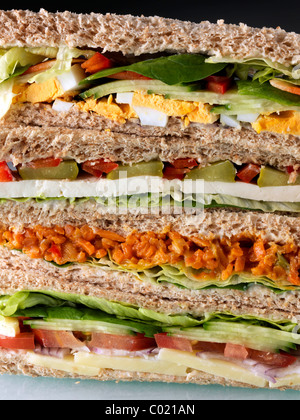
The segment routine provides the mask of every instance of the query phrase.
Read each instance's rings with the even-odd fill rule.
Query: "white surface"
[[[44,378],[34,378],[19,376],[2,375],[0,378],[0,400],[106,400],[110,401],[117,400],[144,400],[165,401],[184,400],[184,401],[201,400],[300,400],[300,391],[286,391],[258,389],[236,388],[217,386],[218,385],[204,386],[177,384],[155,383],[139,383],[135,382],[127,383],[103,382],[84,380]]]

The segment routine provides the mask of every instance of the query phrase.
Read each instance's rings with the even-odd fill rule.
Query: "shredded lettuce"
[[[30,52],[25,50],[25,48],[17,47],[13,47],[0,56],[0,83],[6,80],[12,76],[18,67],[23,68],[30,65],[34,65],[41,61],[45,58],[37,54],[33,54]]]
[[[269,213],[278,212],[287,212],[300,213],[300,202],[293,202],[261,201],[242,198],[221,194],[195,194],[178,196],[175,191],[170,191],[171,195],[165,194],[150,193],[131,195],[124,195],[110,198],[104,197],[84,197],[80,198],[50,197],[41,196],[37,197],[19,198],[0,198],[0,204],[12,201],[15,202],[26,202],[32,200],[38,203],[42,203],[48,201],[62,201],[78,205],[88,201],[95,202],[104,207],[109,207],[113,206],[117,209],[135,209],[140,208],[141,210],[149,211],[149,209],[164,208],[164,206],[179,207],[178,211],[182,211],[181,208],[201,210],[205,208],[226,207],[233,207],[250,210],[258,210]]]
[[[49,69],[43,72],[37,74],[30,78],[28,82],[31,83],[35,82],[37,83],[41,83],[68,71],[71,69],[72,62],[73,58],[77,58],[83,56],[89,59],[94,53],[94,51],[88,50],[83,50],[76,48],[60,47],[57,52],[55,64]],[[51,49],[50,53],[55,53]],[[43,52],[50,52],[46,50]]]
[[[262,58],[236,59],[229,57],[218,57],[214,56],[206,59],[206,63],[238,63],[247,65],[253,67],[268,67],[277,71],[293,79],[300,79],[300,68],[297,66],[286,66],[280,63],[271,61],[270,59]]]

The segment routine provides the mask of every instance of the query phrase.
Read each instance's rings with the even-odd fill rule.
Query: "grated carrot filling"
[[[31,258],[42,258],[60,265],[72,262],[82,263],[91,258],[100,259],[108,255],[117,264],[130,269],[143,269],[165,264],[173,265],[180,263],[199,271],[195,275],[199,281],[217,277],[225,282],[232,274],[244,272],[252,273],[256,276],[265,276],[275,281],[286,281],[294,285],[300,285],[299,271],[300,267],[300,249],[293,243],[282,245],[274,243],[267,243],[262,238],[252,236],[246,232],[237,237],[217,239],[212,236],[208,238],[197,236],[186,237],[174,231],[167,231],[163,233],[133,231],[127,238],[111,231],[88,226],[77,227],[69,225],[63,227],[57,226],[51,228],[39,226],[24,229],[20,231],[13,227],[0,229],[0,244],[10,249],[20,250]],[[287,267],[280,266],[278,254],[286,259]]]

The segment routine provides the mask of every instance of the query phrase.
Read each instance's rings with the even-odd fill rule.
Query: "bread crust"
[[[34,160],[38,156],[42,158],[53,157],[72,158],[79,162],[93,159],[102,158],[129,164],[136,162],[153,160],[172,161],[179,158],[196,158],[203,167],[211,162],[229,159],[237,164],[253,162],[262,165],[269,165],[281,169],[300,164],[300,137],[266,132],[258,133],[254,131],[250,125],[237,129],[225,127],[221,124],[202,124],[194,123],[186,127],[179,118],[171,117],[166,128],[142,126],[138,123],[129,121],[124,124],[120,124],[95,114],[80,111],[73,108],[68,112],[62,114],[55,112],[49,104],[15,104],[0,122],[0,160],[11,161],[16,165]]]
[[[240,25],[225,24],[223,20],[218,20],[216,24],[205,21],[197,23],[153,16],[152,17],[94,13],[88,14],[77,14],[66,11],[64,12],[50,13],[43,9],[36,13],[26,10],[0,11],[0,23],[1,31],[0,46],[4,47],[15,46],[56,46],[66,45],[70,47],[99,48],[105,51],[119,51],[126,55],[138,55],[146,53],[166,52],[187,53],[200,53],[219,56],[228,56],[238,59],[263,57],[287,65],[297,65],[300,60],[300,37],[297,33],[287,32],[280,28],[253,28],[241,23]]]

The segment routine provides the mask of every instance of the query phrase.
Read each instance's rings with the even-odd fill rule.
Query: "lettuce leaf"
[[[248,325],[256,325],[269,327],[288,332],[293,332],[298,323],[296,323],[285,319],[275,320],[248,315],[234,315],[229,312],[217,312],[205,313],[201,316],[196,317],[189,314],[168,314],[146,309],[120,302],[114,302],[101,298],[49,291],[25,291],[18,292],[11,296],[0,296],[0,314],[4,316],[31,316],[46,318],[82,320],[104,320],[107,322],[117,323],[138,328],[145,331],[150,335],[155,333],[160,328],[166,328],[170,326],[178,326],[184,328],[200,326],[210,321],[231,322],[242,323]]]
[[[90,76],[83,81],[84,82],[91,81],[106,77],[124,71],[131,71],[137,73],[155,80],[159,80],[169,85],[174,85],[199,81],[226,68],[226,64],[221,63],[213,64],[205,62],[205,56],[194,54],[178,54],[165,57],[161,57],[138,62],[125,66],[113,68],[101,71]]]
[[[89,50],[83,50],[76,48],[60,47],[57,51],[55,64],[49,69],[43,72],[37,74],[31,77],[28,81],[30,83],[36,82],[37,83],[41,83],[46,81],[54,77],[70,70],[71,68],[73,58],[77,58],[83,56],[89,58],[96,52]],[[41,52],[54,54],[54,50],[44,49],[40,49]]]
[[[280,104],[286,106],[295,106],[300,107],[300,96],[287,92],[277,89],[272,86],[268,83],[260,84],[259,81],[237,81],[239,95],[252,95],[256,97],[266,99]]]
[[[271,61],[271,60],[264,58],[237,59],[229,57],[218,57],[214,56],[206,59],[206,63],[237,63],[247,65],[254,68],[259,67],[268,67],[277,71],[293,79],[300,79],[300,70],[299,66],[286,66],[280,63]]]
[[[19,66],[23,68],[30,65],[34,65],[42,61],[44,57],[36,54],[32,54],[31,52],[25,50],[25,48],[19,47],[13,47],[0,56],[0,83],[1,83],[11,77]]]

